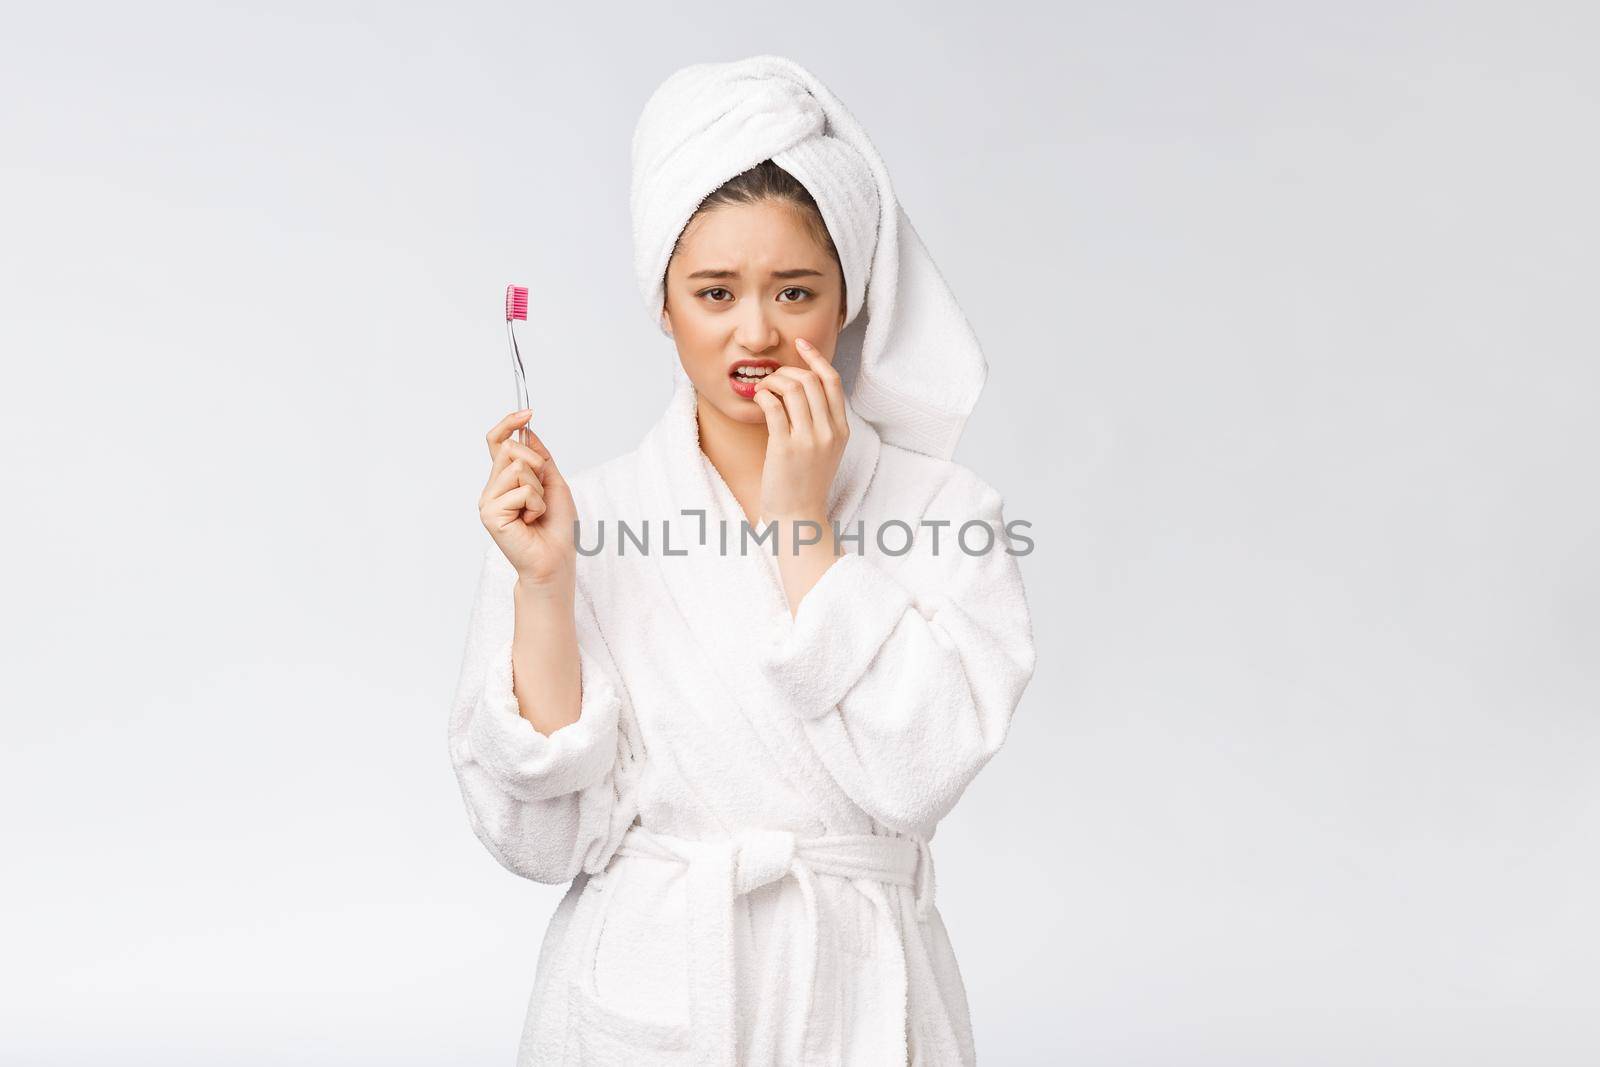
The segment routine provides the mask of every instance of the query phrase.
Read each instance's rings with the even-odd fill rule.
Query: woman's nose
[[[747,351],[754,353],[765,351],[781,342],[778,332],[763,301],[749,301],[739,310],[735,330],[735,342]]]

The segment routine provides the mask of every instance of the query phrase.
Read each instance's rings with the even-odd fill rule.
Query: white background
[[[1595,901],[1600,895],[1596,286],[1598,16],[1580,4],[1093,4],[1049,13],[1000,5],[640,5],[630,12],[566,5],[10,5],[0,39],[0,269],[5,873],[0,885],[0,1059],[9,1064],[509,1064],[556,888],[502,871],[470,834],[448,761],[444,729],[484,533],[476,517],[488,426],[515,405],[499,307],[508,280],[529,283],[536,425],[571,472],[632,448],[666,403],[673,355],[632,286],[627,200],[629,136],[649,91],[680,65],[775,51],[810,66],[860,118],[886,158],[902,200],[985,344],[992,378],[957,457],[998,487],[1039,544],[1023,562],[1042,660],[1007,744],[937,834],[939,900],[964,968],[982,1063],[1086,1065],[1591,1064],[1600,1059]]]

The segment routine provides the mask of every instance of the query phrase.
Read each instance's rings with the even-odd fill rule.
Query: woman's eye
[[[785,293],[796,293],[803,294],[795,299],[781,302],[798,302],[806,296],[810,295],[809,291],[798,287],[790,287],[785,289],[780,293],[780,297]]]
[[[708,296],[714,293],[726,293],[731,297],[731,292],[723,287],[713,287],[713,288],[702,291],[701,296]],[[714,299],[714,302],[725,302],[719,299]]]

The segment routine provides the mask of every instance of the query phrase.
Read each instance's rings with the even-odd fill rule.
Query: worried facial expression
[[[763,409],[752,399],[754,377],[762,367],[789,366],[810,369],[794,345],[797,338],[808,340],[829,363],[846,313],[841,272],[831,253],[816,241],[797,207],[776,200],[751,204],[721,205],[698,216],[686,229],[667,269],[664,321],[675,342],[683,366],[701,398],[734,422],[765,424]],[[741,363],[752,369],[736,373]]]

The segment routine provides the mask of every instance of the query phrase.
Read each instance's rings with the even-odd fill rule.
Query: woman
[[[479,505],[490,535],[450,730],[451,753],[474,832],[507,869],[539,882],[571,882],[542,943],[520,1064],[972,1064],[975,1058],[965,990],[937,907],[929,837],[1003,739],[1035,662],[1029,614],[997,492],[949,456],[987,373],[978,343],[899,205],[877,152],[839,102],[802,67],[776,56],[681,69],[647,103],[633,141],[633,215],[640,291],[677,349],[675,388],[666,412],[632,452],[567,479],[531,427],[527,410],[508,415],[487,436],[493,465]]]

